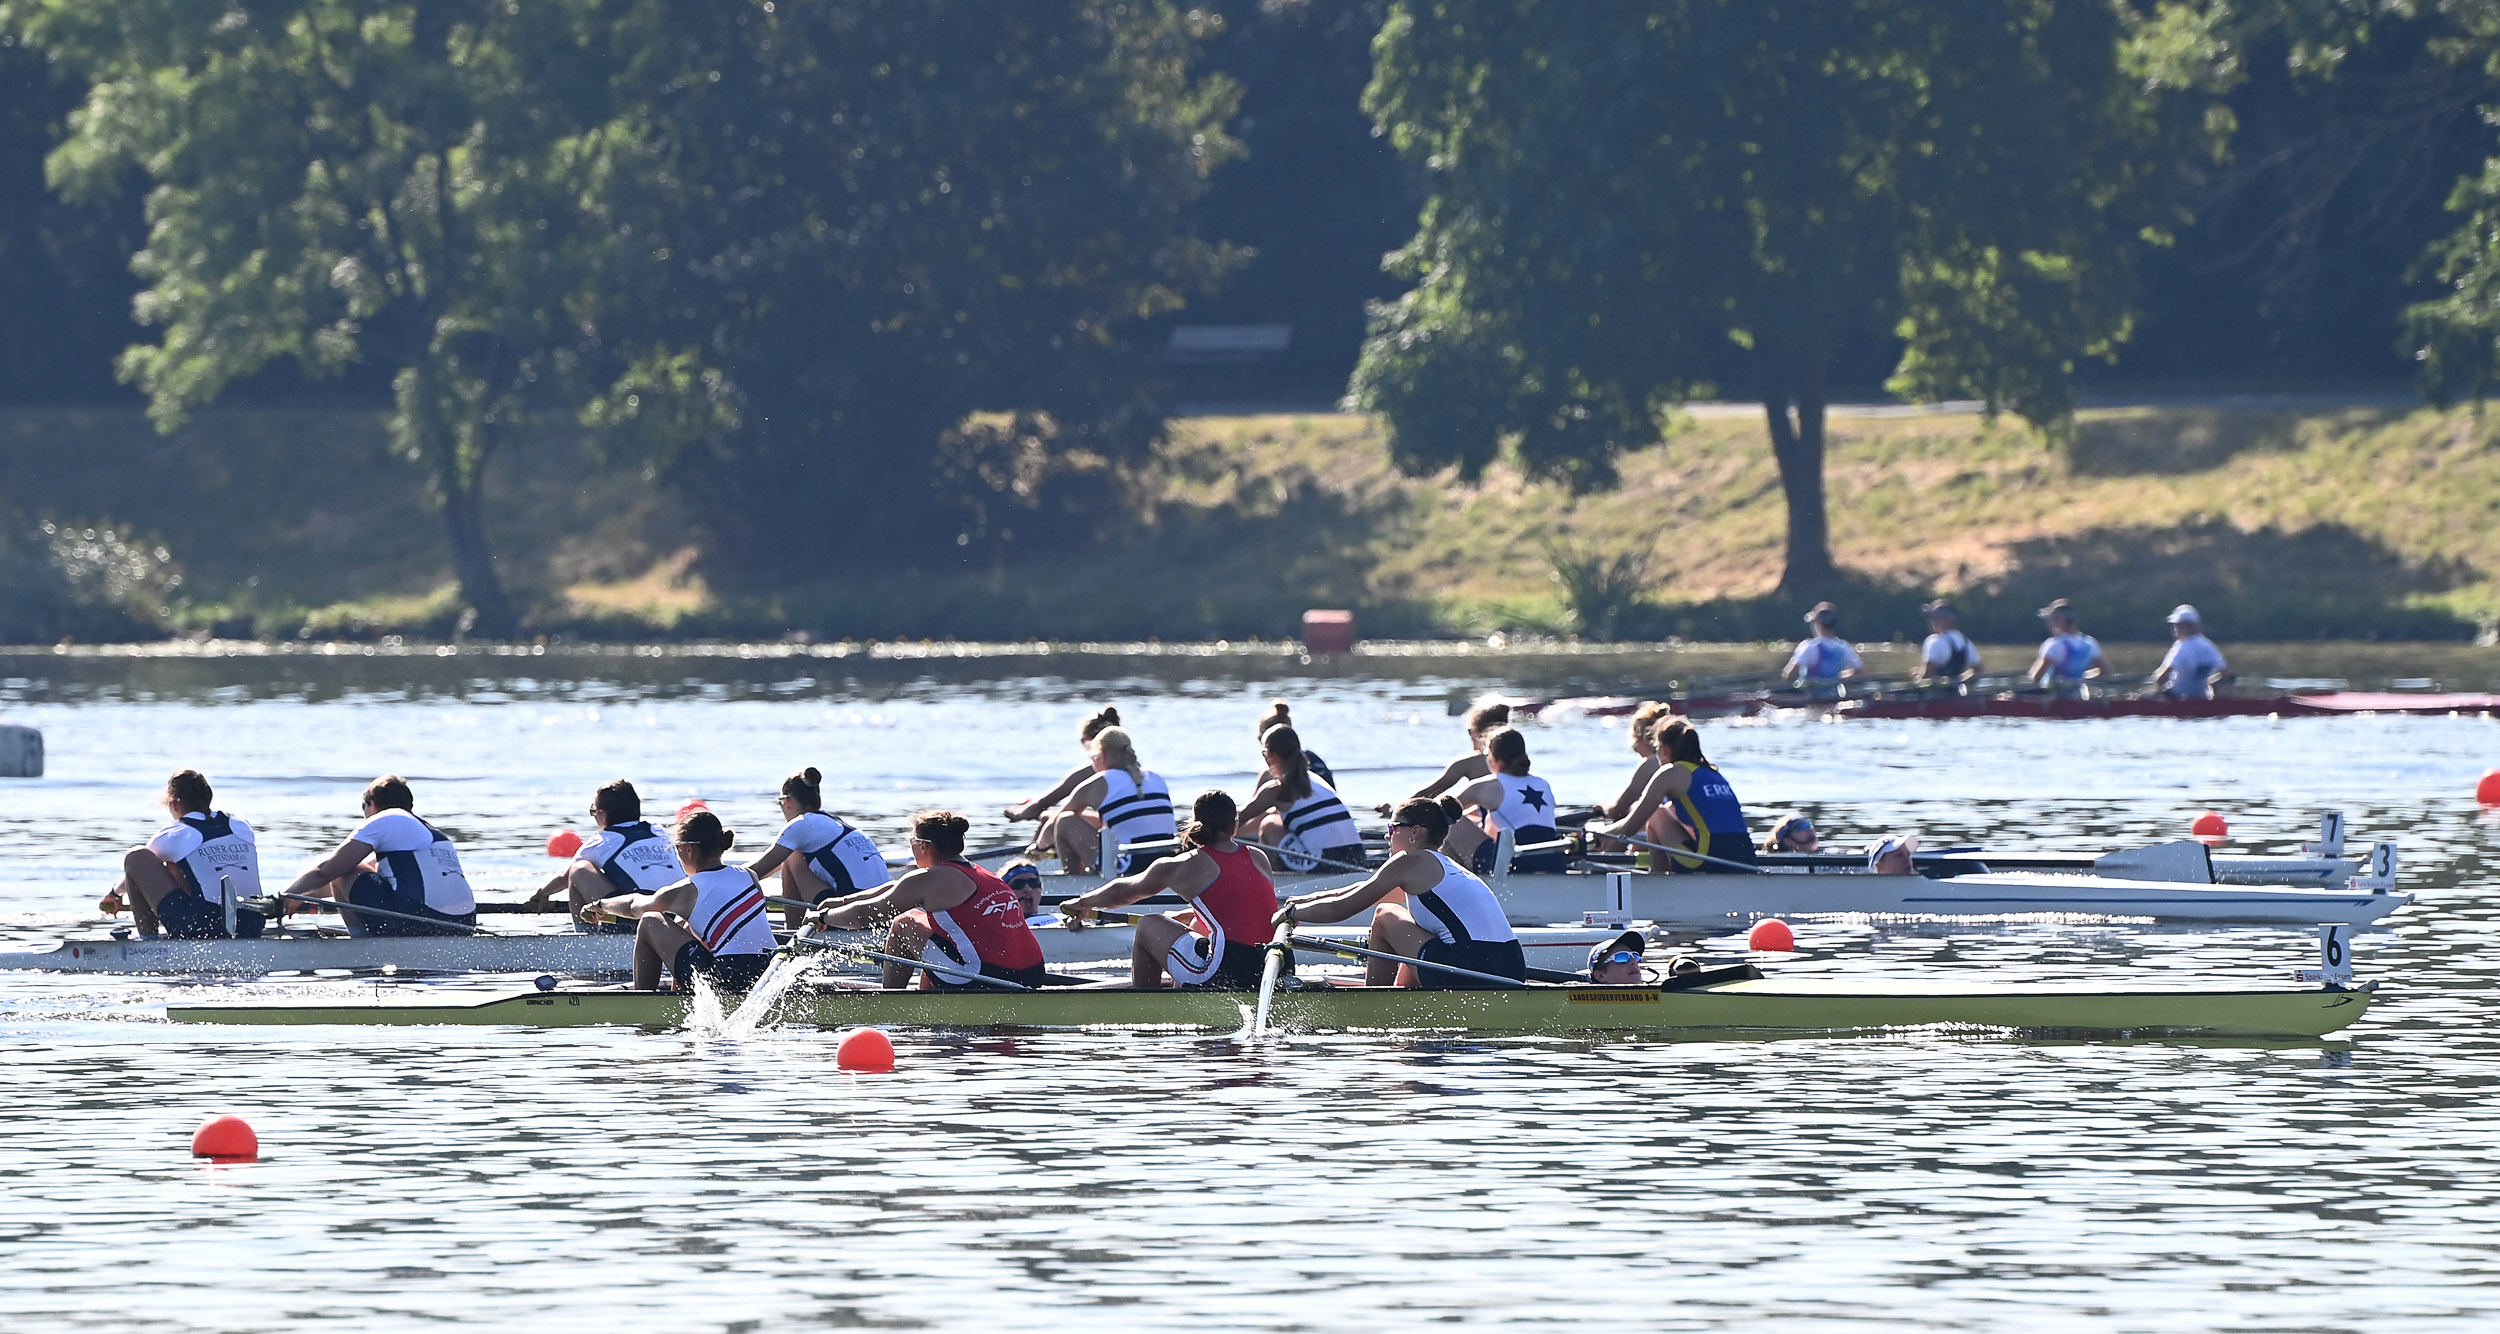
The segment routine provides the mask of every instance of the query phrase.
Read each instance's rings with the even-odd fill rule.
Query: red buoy
[[[1748,949],[1761,952],[1794,952],[1795,940],[1792,929],[1780,919],[1770,918],[1755,923],[1748,933]]]
[[[545,850],[549,857],[562,859],[574,857],[585,844],[579,833],[569,828],[563,828],[550,835],[546,841]]]
[[[2479,804],[2487,806],[2500,806],[2500,769],[2494,769],[2481,777],[2476,788],[2476,798]]]
[[[862,1028],[845,1033],[837,1045],[837,1065],[844,1070],[882,1073],[895,1069],[895,1050],[889,1038],[882,1031],[872,1028]]]
[[[194,1156],[222,1162],[240,1162],[257,1161],[258,1145],[256,1134],[246,1121],[234,1115],[221,1115],[208,1121],[196,1131],[192,1141],[191,1151]]]
[[[2194,820],[2191,825],[2191,834],[2199,838],[2218,838],[2228,835],[2228,822],[2220,813],[2208,810]]]

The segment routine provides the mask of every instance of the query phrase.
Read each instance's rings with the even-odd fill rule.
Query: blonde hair
[[[1096,752],[1106,760],[1109,767],[1125,771],[1134,782],[1142,786],[1144,779],[1144,772],[1137,758],[1131,739],[1124,729],[1117,727],[1108,727],[1097,733],[1091,743]]]
[[[1670,705],[1657,701],[1649,701],[1641,704],[1632,715],[1629,729],[1633,747],[1637,754],[1643,742],[1650,742],[1654,751],[1655,730],[1659,721],[1671,713]]]

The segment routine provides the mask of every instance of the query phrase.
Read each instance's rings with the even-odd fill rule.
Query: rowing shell
[[[2371,996],[2355,990],[2132,990],[1876,980],[1748,978],[1688,988],[1567,986],[1467,992],[1331,986],[1279,991],[1271,1023],[1290,1030],[1674,1031],[1702,1036],[1842,1032],[1941,1026],[2113,1034],[2315,1038],[2340,1030],[2365,1014]],[[1181,1027],[1238,1030],[1246,1023],[1241,996],[1216,992],[1085,987],[1019,992],[958,992],[833,988],[794,993],[781,1012],[788,1020],[825,1026]],[[537,992],[427,1001],[367,998],[252,1005],[171,1005],[166,1014],[176,1022],[245,1025],[447,1025],[683,1027],[690,1002],[673,994],[602,991]]]
[[[49,950],[0,954],[0,970],[260,976],[274,972],[365,971],[389,967],[408,972],[505,972],[588,976],[627,973],[632,969],[632,936],[550,933],[494,936],[353,938],[304,934],[257,940],[158,941],[72,940]],[[1063,968],[1126,962],[1130,958],[1133,927],[1106,925],[1072,933],[1045,920],[1035,930],[1047,964]],[[1519,930],[1523,945],[1540,966],[1579,969],[1590,947],[1615,937],[1618,928],[1534,927]],[[1302,928],[1304,934],[1360,943],[1367,935],[1367,921],[1336,928]],[[878,949],[882,932],[821,932],[813,938]]]

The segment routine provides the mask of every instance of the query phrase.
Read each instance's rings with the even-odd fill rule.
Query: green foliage
[[[1640,613],[1640,598],[1651,582],[1652,552],[1645,550],[1615,551],[1583,550],[1549,539],[1544,548],[1556,579],[1561,583],[1575,629],[1585,638],[1606,641],[1622,638]]]
[[[167,550],[138,538],[126,526],[81,524],[0,514],[0,628],[30,640],[68,638],[92,640],[154,637],[163,633],[176,611],[175,599],[184,579]]]
[[[1415,238],[1396,259],[1417,287],[1378,315],[1355,379],[1355,396],[1390,419],[1401,464],[1477,475],[1507,447],[1531,474],[1591,487],[1610,483],[1619,454],[1657,442],[1665,410],[1725,365],[1731,343],[1770,414],[1791,510],[1790,580],[1828,572],[1820,477],[1824,377],[1840,345],[1889,324],[1908,342],[1894,384],[1904,394],[1978,397],[2046,424],[2071,411],[2067,377],[2075,357],[2105,353],[2123,335],[2136,236],[2169,216],[2163,193],[2180,151],[2204,133],[2200,110],[2168,99],[2179,70],[2197,68],[2192,24],[2136,21],[2129,6],[1998,0],[1982,5],[1855,0],[1770,6],[1724,0],[1609,7],[1536,0],[1409,0],[1384,28],[1369,105],[1395,142],[1427,172],[1431,192]]]

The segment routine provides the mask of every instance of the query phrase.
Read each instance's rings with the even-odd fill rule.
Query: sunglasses
[[[1418,823],[1412,822],[1392,822],[1389,827],[1394,830],[1402,828],[1411,829],[1419,829],[1425,827]]]
[[[1595,961],[1592,967],[1613,964],[1640,963],[1644,957],[1640,954],[1628,951],[1616,951]]]

